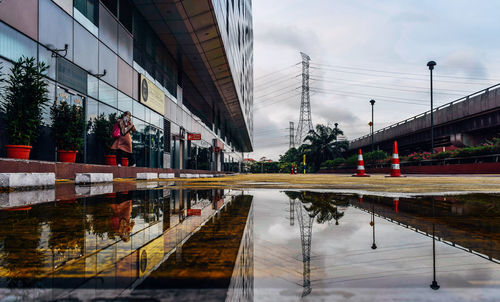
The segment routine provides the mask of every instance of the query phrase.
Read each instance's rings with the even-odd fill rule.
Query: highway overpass
[[[500,83],[433,109],[434,121],[434,147],[453,146],[461,147],[480,144],[500,133]],[[398,141],[399,151],[403,155],[417,151],[431,151],[431,110],[425,112],[376,131],[373,136],[374,148],[391,153],[394,139]],[[349,149],[352,153],[359,148],[369,151],[371,147],[371,136],[368,134],[350,141]]]

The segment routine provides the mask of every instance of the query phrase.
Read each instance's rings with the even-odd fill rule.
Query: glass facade
[[[227,142],[231,136],[227,129],[228,125],[215,110],[214,119],[208,114],[199,112],[196,108],[182,104],[183,90],[177,76],[184,71],[178,65],[183,55],[178,50],[172,51],[157,34],[149,22],[130,0],[73,0],[72,5],[61,5],[61,1],[37,0],[38,18],[33,21],[38,31],[38,39],[27,33],[23,33],[23,28],[0,18],[0,60],[4,62],[3,72],[8,73],[9,64],[21,56],[34,57],[50,66],[46,76],[49,83],[49,96],[51,100],[64,99],[69,102],[78,103],[85,108],[86,118],[89,122],[100,115],[120,114],[126,111],[131,112],[138,131],[132,134],[133,148],[138,166],[183,168],[208,170],[216,169],[217,163],[224,168],[222,152],[219,156],[214,155],[213,141],[220,133]],[[139,90],[138,79],[142,73],[165,93],[165,115],[159,114],[139,102]],[[45,124],[40,140],[45,143],[34,146],[31,159],[56,160],[55,149],[51,137],[49,111],[47,107],[43,116]],[[98,140],[88,131],[84,134],[86,141],[85,148],[76,162],[103,163],[104,150],[100,150]],[[201,133],[203,141],[187,141],[186,137],[189,132]],[[230,162],[242,156],[238,154],[226,155]],[[0,142],[5,142],[5,134],[0,134]],[[203,98],[202,94],[196,94],[194,98]]]

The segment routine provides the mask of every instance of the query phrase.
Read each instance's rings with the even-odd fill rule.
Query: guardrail
[[[445,104],[439,106],[433,109],[432,112],[435,112],[442,109],[464,101],[469,101],[473,97],[483,94],[488,93],[491,89],[500,87],[500,83],[494,85],[468,95],[455,100]],[[409,122],[421,117],[425,116],[431,113],[431,109],[425,112],[409,118],[386,127],[378,130],[373,133],[373,135],[383,132],[387,130]],[[349,142],[352,143],[366,138],[371,137],[371,134],[367,134],[363,136],[352,140]]]

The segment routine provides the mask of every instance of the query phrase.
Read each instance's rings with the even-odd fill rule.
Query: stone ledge
[[[104,183],[106,184],[85,185],[76,185],[75,188],[75,194],[81,196],[90,196],[106,194],[113,193],[113,184],[111,183]]]
[[[175,178],[175,173],[160,173],[158,177],[160,179],[171,179]]]
[[[151,173],[147,172],[149,173],[137,173],[136,178],[136,179],[141,180],[145,180],[158,179],[158,173]]]
[[[55,184],[55,173],[0,173],[0,187],[5,188],[27,188],[34,187],[32,188],[41,187],[53,187]]]
[[[113,182],[113,174],[111,173],[77,173],[75,179],[75,183],[78,184],[83,184],[100,183]]]
[[[45,189],[43,190],[20,191],[16,191],[7,193],[0,193],[0,208],[6,208],[27,206],[46,202],[50,202],[55,200],[55,189]]]

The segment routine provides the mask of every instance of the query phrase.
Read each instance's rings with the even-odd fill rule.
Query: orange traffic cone
[[[386,177],[404,177],[401,173],[400,167],[399,156],[398,152],[397,141],[394,141],[394,147],[392,161],[391,170],[391,174],[388,176]]]
[[[371,175],[365,174],[364,162],[363,159],[362,151],[360,148],[359,151],[358,158],[357,173],[351,176],[356,177],[368,177]]]

